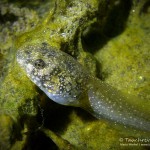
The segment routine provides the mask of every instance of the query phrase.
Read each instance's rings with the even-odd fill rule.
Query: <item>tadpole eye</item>
[[[43,69],[44,68],[46,64],[45,63],[42,59],[38,59],[34,61],[34,65],[36,69]]]

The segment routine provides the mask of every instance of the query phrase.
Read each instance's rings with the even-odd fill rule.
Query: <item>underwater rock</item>
[[[89,0],[85,3],[82,1],[60,1],[52,4],[50,9],[47,9],[47,14],[44,18],[41,13],[42,18],[36,20],[37,15],[34,9],[35,16],[30,20],[29,18],[33,11],[34,7],[29,10],[26,20],[27,24],[23,24],[27,27],[15,34],[15,32],[11,32],[12,36],[11,39],[14,39],[20,32],[27,32],[22,35],[17,37],[14,45],[14,40],[5,40],[7,41],[11,52],[7,52],[8,56],[3,52],[0,56],[2,60],[8,59],[10,66],[4,65],[6,69],[0,88],[0,107],[1,113],[10,116],[19,127],[21,125],[22,142],[19,142],[16,135],[14,138],[16,142],[12,143],[6,140],[5,145],[13,145],[13,148],[18,147],[21,149],[25,146],[32,145],[32,140],[36,141],[34,137],[38,137],[41,135],[38,131],[42,128],[48,128],[67,141],[68,149],[73,145],[74,149],[121,149],[119,139],[121,137],[148,138],[149,134],[144,132],[124,127],[120,125],[116,125],[103,119],[98,121],[93,118],[88,114],[81,110],[73,108],[69,108],[63,107],[52,102],[47,98],[43,94],[26,76],[26,73],[21,70],[16,61],[16,49],[18,49],[24,45],[34,44],[44,42],[72,56],[85,67],[89,70],[94,77],[96,75],[116,88],[126,92],[130,92],[142,98],[144,102],[149,102],[148,71],[148,58],[149,54],[148,49],[148,30],[149,24],[148,13],[142,13],[139,18],[139,12],[142,12],[143,6],[148,10],[145,4],[148,1],[133,1],[133,3],[129,0],[124,8],[125,2],[116,0],[110,2],[106,1]],[[6,22],[3,20],[4,25],[1,28],[6,30],[3,33],[2,43],[5,38],[5,33],[11,30],[9,23],[7,31],[4,27]],[[36,142],[36,146],[41,143],[44,143],[43,140],[49,143],[48,139],[42,136],[40,140],[42,142]],[[123,12],[124,16],[119,15],[119,19],[116,19],[114,14],[119,12]],[[48,132],[44,131],[50,139],[54,138],[57,141],[57,136],[48,135]],[[17,29],[21,29],[24,18],[18,25]],[[140,108],[143,112],[149,113],[149,109]],[[93,55],[97,58],[97,62],[101,64],[101,66],[97,66],[96,61]],[[40,2],[39,7],[46,4],[46,2]],[[111,23],[113,18],[115,18],[113,29]],[[40,118],[41,125],[38,124],[36,118]],[[120,29],[115,35],[116,29],[119,25]],[[32,29],[30,22],[35,23]],[[11,133],[7,127],[4,127],[9,133]],[[55,142],[60,147],[61,142]],[[11,16],[16,20],[15,14]],[[42,10],[44,10],[39,8],[38,14]],[[7,14],[7,11],[3,11],[3,14]],[[54,144],[47,144],[51,147]],[[9,60],[9,55],[13,58]],[[7,44],[2,44],[1,43],[2,47]]]

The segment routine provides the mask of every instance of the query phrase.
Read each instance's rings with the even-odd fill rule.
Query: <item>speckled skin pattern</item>
[[[86,73],[79,63],[72,58],[72,57],[65,53],[49,46],[47,43],[43,43],[40,45],[31,45],[23,47],[18,53],[17,57],[18,61],[21,65],[26,71],[29,78],[45,92],[51,99],[60,104],[67,105],[79,105],[77,100],[81,99],[85,90],[85,86],[88,78]]]
[[[120,92],[96,78],[91,76],[86,69],[83,68],[82,65],[77,62],[74,58],[63,52],[52,47],[47,43],[39,43],[37,44],[31,44],[25,45],[20,48],[17,53],[17,60],[19,64],[23,67],[26,72],[28,77],[51,99],[56,102],[63,105],[75,106],[83,108],[99,119],[104,118],[126,125],[127,125],[144,130],[150,131],[150,122],[149,117],[147,117],[140,111],[140,107],[144,107],[144,105],[139,107],[135,102],[133,107],[130,98],[123,95]]]

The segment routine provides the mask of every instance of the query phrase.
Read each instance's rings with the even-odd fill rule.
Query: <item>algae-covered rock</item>
[[[79,0],[67,1],[58,0],[51,2],[42,2],[38,0],[32,3],[25,3],[20,4],[14,1],[14,3],[6,2],[0,2],[0,10],[1,8],[0,21],[0,83],[0,149],[13,149],[82,149],[95,150],[122,149],[138,149],[143,150],[150,145],[149,139],[150,133],[123,126],[103,119],[97,120],[89,114],[84,111],[77,108],[62,106],[53,102],[28,79],[25,72],[21,69],[16,61],[16,56],[17,50],[23,45],[27,46],[31,43],[36,45],[36,43],[47,43],[52,46],[67,53],[72,56],[93,74],[118,89],[125,92],[131,93],[142,98],[141,103],[146,100],[149,105],[150,96],[149,85],[149,56],[149,35],[150,31],[149,24],[150,20],[149,13],[149,1],[132,1],[128,0],[124,2],[120,0],[107,1],[101,0],[89,0],[83,1]],[[146,143],[143,139],[147,139]],[[149,110],[145,110],[147,113]]]
[[[20,123],[18,123],[21,116],[27,114],[35,115],[37,111],[37,105],[35,108],[34,104],[36,92],[34,90],[33,86],[31,82],[26,82],[25,80],[27,79],[25,75],[19,73],[20,69],[16,66],[15,60],[14,62],[15,58],[14,40],[18,34],[25,32],[23,31],[31,30],[35,26],[39,19],[37,14],[34,10],[30,10],[27,8],[20,8],[13,4],[4,2],[0,2],[0,11],[1,9],[0,20],[0,56],[0,114],[1,120],[0,127],[1,133],[0,135],[1,147],[0,149],[10,149],[13,143],[14,144],[16,140],[20,139],[20,135],[18,134],[21,130],[21,126]],[[20,81],[21,77],[23,82],[21,83]],[[25,88],[26,85],[29,88]],[[22,93],[26,93],[25,95]],[[7,139],[9,140],[4,140]]]

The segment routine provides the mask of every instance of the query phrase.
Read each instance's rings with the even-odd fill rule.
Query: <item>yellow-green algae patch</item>
[[[18,118],[19,117],[17,116],[22,114],[24,110],[22,110],[22,113],[20,112],[24,105],[28,104],[30,107],[30,104],[33,105],[33,98],[37,95],[34,89],[34,88],[33,84],[29,81],[27,79],[26,75],[21,72],[19,67],[16,62],[15,58],[16,52],[14,46],[14,41],[16,37],[17,36],[22,33],[26,31],[29,31],[34,28],[37,23],[39,19],[38,15],[37,14],[34,10],[30,10],[27,8],[20,8],[16,5],[2,1],[0,3],[1,14],[0,37],[0,114],[4,114],[13,115],[11,116],[16,122]],[[33,114],[35,114],[35,109],[32,110],[34,110]],[[26,114],[27,112],[28,111],[24,112]]]
[[[141,98],[149,100],[150,96],[149,94],[150,92],[148,86],[149,88],[149,52],[148,47],[149,43],[143,38],[142,40],[141,37],[147,36],[145,35],[139,35],[137,31],[134,32],[132,29],[129,29],[126,31],[120,36],[115,39],[111,40],[100,52],[96,54],[96,57],[101,60],[102,66],[102,71],[104,74],[108,74],[106,81],[107,82],[117,88],[126,92],[137,95],[141,96]],[[133,41],[136,40],[135,42]]]
[[[149,77],[150,71],[149,69],[150,65],[150,53],[149,48],[150,42],[148,36],[149,38],[149,30],[148,23],[150,23],[149,14],[145,14],[145,20],[143,20],[143,16],[138,14],[136,7],[133,7],[130,13],[131,13],[129,19],[127,26],[124,32],[120,35],[116,37],[111,40],[99,51],[95,54],[95,57],[100,61],[102,65],[102,69],[101,71],[104,75],[105,81],[117,88],[123,91],[127,92],[131,94],[137,95],[148,102],[149,104],[150,96],[149,94],[150,92],[149,84],[150,80],[150,75]],[[146,18],[147,15],[147,20]]]
[[[12,70],[9,70],[9,72],[7,76],[1,84],[0,90],[1,96],[1,103],[0,101],[1,109],[1,113],[11,114],[14,115],[15,118],[17,113],[18,116],[18,113],[19,108],[22,109],[29,109],[31,103],[31,105],[33,105],[35,96],[37,95],[35,91],[34,85],[27,79],[26,75],[21,72],[20,74],[20,68],[15,64],[13,64]],[[25,104],[27,104],[28,105],[24,107],[26,108],[20,108]],[[23,112],[22,113],[27,113],[24,111],[29,111],[27,110],[19,110]],[[31,109],[29,112],[32,113]],[[35,114],[35,109],[34,112]],[[19,112],[20,113],[22,112]]]
[[[11,117],[7,115],[0,115],[0,119],[2,123],[0,123],[0,149],[8,149],[12,146],[11,145],[9,141],[11,141],[13,138],[14,137],[9,135],[13,135],[13,131],[14,133],[13,129],[14,125],[13,123],[14,123]],[[6,144],[7,142],[7,146]]]
[[[35,98],[37,94],[35,90],[34,85],[27,79],[26,75],[21,72],[15,60],[16,53],[14,47],[14,40],[18,34],[25,32],[25,31],[33,29],[35,25],[38,21],[38,17],[37,13],[33,10],[29,10],[28,8],[20,8],[14,4],[1,1],[0,4],[0,19],[1,17],[0,24],[0,121],[0,149],[3,150],[11,149],[12,145],[18,140],[19,140],[23,137],[20,132],[22,129],[20,122],[20,118],[25,115],[29,115],[34,116],[37,112],[37,105],[33,104],[36,100]]]

